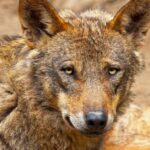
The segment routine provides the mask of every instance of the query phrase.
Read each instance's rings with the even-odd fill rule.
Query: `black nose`
[[[95,130],[96,128],[96,130],[99,129],[104,129],[107,123],[107,114],[103,111],[99,111],[95,112],[89,112],[86,116],[86,123],[89,129],[90,128]]]

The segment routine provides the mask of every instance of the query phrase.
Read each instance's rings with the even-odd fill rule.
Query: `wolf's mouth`
[[[69,127],[70,125],[73,129],[74,127],[71,121],[69,116],[65,116],[65,119],[66,121],[69,125]]]
[[[80,131],[81,133],[89,137],[94,137],[101,136],[107,132],[106,130],[100,131],[95,131],[83,130],[85,131]]]

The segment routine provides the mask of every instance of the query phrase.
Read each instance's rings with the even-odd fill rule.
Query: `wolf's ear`
[[[27,42],[30,47],[34,47],[40,43],[46,42],[46,38],[49,36],[52,36],[61,31],[66,30],[69,28],[69,25],[60,17],[58,13],[51,5],[48,1],[49,0],[19,0],[19,12],[20,22],[25,36],[27,40]]]
[[[119,32],[124,35],[126,36],[130,36],[133,41],[132,42],[136,45],[134,46],[139,46],[141,45],[144,38],[150,26],[150,0],[130,0],[116,15],[113,19],[113,20],[108,23],[107,26],[108,29],[112,29]]]

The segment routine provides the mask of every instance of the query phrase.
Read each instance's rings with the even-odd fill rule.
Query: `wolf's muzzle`
[[[89,112],[85,115],[85,119],[87,126],[88,129],[95,131],[100,130],[104,130],[104,129],[106,126],[108,118],[106,113],[103,111],[99,111],[95,112]]]

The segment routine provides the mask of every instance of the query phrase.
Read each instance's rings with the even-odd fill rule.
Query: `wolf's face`
[[[147,30],[142,30],[142,26],[137,24],[136,29],[131,30],[135,24],[137,15],[140,16],[141,6],[138,13],[133,11],[131,14],[127,12],[134,8],[129,5],[138,5],[131,2],[128,4],[130,8],[124,8],[110,21],[111,18],[101,12],[89,12],[88,16],[85,12],[82,16],[77,16],[71,12],[66,12],[66,16],[64,15],[64,21],[46,1],[40,2],[35,0],[30,2],[24,11],[26,11],[28,7],[28,14],[29,16],[34,14],[33,22],[29,22],[27,18],[22,18],[25,14],[22,12],[21,20],[24,31],[27,37],[29,46],[38,48],[44,53],[44,57],[35,63],[38,65],[36,66],[39,78],[42,80],[42,89],[50,102],[50,106],[60,112],[61,112],[63,118],[66,123],[73,128],[85,134],[94,134],[98,135],[106,131],[111,127],[116,115],[116,113],[120,105],[126,101],[131,85],[133,82],[134,76],[139,69],[140,64],[137,49],[141,35],[141,31],[144,34]],[[44,23],[45,15],[42,16],[42,9],[45,9],[49,16],[48,21]],[[24,4],[22,1],[20,8],[24,8]],[[140,18],[137,22],[141,23],[143,18]],[[139,32],[139,34],[134,32]]]
[[[138,69],[137,65],[139,64],[137,57],[132,49],[132,48],[122,36],[116,33],[111,34],[104,31],[97,27],[97,31],[100,30],[97,34],[91,30],[87,31],[86,35],[79,33],[74,33],[64,32],[60,34],[56,35],[55,39],[50,41],[44,49],[47,53],[43,62],[47,62],[45,64],[46,76],[42,82],[49,86],[46,93],[51,93],[57,97],[54,101],[56,102],[53,107],[59,111],[60,111],[65,122],[72,127],[84,133],[93,134],[98,134],[102,133],[107,130],[111,127],[115,117],[119,105],[126,101],[136,69]],[[90,24],[89,28],[94,27]],[[57,42],[57,46],[53,44]],[[87,27],[82,29],[86,30]]]

